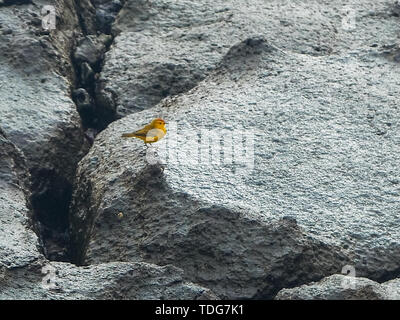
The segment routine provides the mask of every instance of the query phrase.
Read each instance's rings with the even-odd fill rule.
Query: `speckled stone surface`
[[[400,297],[399,279],[386,282],[381,284],[365,278],[355,277],[354,278],[338,274],[322,279],[321,281],[305,285],[291,289],[283,289],[275,297],[276,300],[398,300]]]
[[[81,2],[78,7],[72,0],[56,1],[58,28],[50,32],[41,30],[39,11],[45,0],[32,3],[0,6],[0,153],[0,298],[91,299],[161,299],[272,298],[281,290],[279,298],[342,298],[391,299],[397,295],[400,270],[399,211],[400,201],[398,96],[400,92],[398,29],[400,7],[397,1],[316,1],[240,1],[142,0]],[[112,44],[87,91],[98,107],[111,108],[121,117],[98,135],[88,154],[77,164],[87,150],[80,119],[71,97],[75,74],[70,60],[77,35],[84,29],[95,39],[97,27],[112,32]],[[40,214],[40,210],[32,211],[30,198],[46,206],[63,198],[63,206],[68,205],[69,199],[58,195],[71,192],[74,175],[73,195],[69,211],[70,246],[73,262],[91,265],[78,267],[69,263],[49,263],[40,252],[40,242],[31,227],[30,214]],[[163,117],[167,123],[168,135],[147,150],[141,141],[121,138],[121,134],[140,128],[156,117]],[[344,292],[339,284],[344,276],[336,275],[346,265],[355,268],[360,286],[353,291]],[[48,284],[43,270],[50,264],[59,272]],[[42,221],[51,223],[52,215],[43,214]],[[34,184],[29,185],[29,171]],[[86,21],[83,12],[90,13]]]
[[[261,26],[261,17],[269,17],[282,12],[277,1],[263,5],[256,0],[247,13],[248,25],[255,19],[258,27],[242,34],[232,26],[222,43],[229,42],[229,48],[208,60],[212,71],[190,91],[173,98],[164,100],[151,109],[133,114],[113,123],[99,135],[91,151],[79,164],[72,210],[72,234],[78,247],[77,260],[82,259],[87,247],[86,262],[140,259],[159,263],[174,261],[187,275],[229,297],[266,296],[278,288],[272,256],[287,252],[288,266],[293,256],[291,250],[299,245],[296,239],[286,246],[275,248],[267,230],[274,229],[286,217],[296,220],[302,234],[318,248],[331,252],[328,258],[319,259],[317,250],[309,265],[311,271],[318,267],[327,275],[334,269],[340,270],[346,264],[354,265],[359,275],[382,281],[399,271],[399,174],[399,128],[397,118],[399,86],[399,65],[382,50],[389,43],[395,41],[398,18],[386,2],[352,2],[357,17],[355,29],[345,25],[338,4],[314,2],[292,5],[294,14],[285,16],[287,22]],[[144,79],[136,73],[149,64],[163,65],[152,55],[162,51],[162,58],[168,60],[169,53],[181,62],[185,60],[176,49],[164,49],[175,44],[172,30],[183,33],[185,23],[191,31],[206,23],[208,10],[219,10],[223,3],[215,2],[212,6],[192,9],[205,14],[178,16],[150,15],[141,23],[129,24],[122,11],[116,26],[122,30],[116,39],[116,46],[128,48],[142,35],[159,33],[162,40],[145,42],[161,51],[137,45],[136,52],[143,58],[130,59],[136,63],[143,62],[140,67],[130,67],[129,63],[118,66],[112,58],[106,62],[104,74],[115,88],[123,109],[123,99],[134,101],[141,95],[124,87],[128,82],[118,71],[132,78],[131,84]],[[167,137],[155,146],[165,163],[162,167],[148,165],[145,148],[140,141],[120,139],[121,133],[139,128],[160,115],[171,126]],[[199,46],[191,45],[182,45],[182,55],[197,61],[196,55],[207,57]],[[142,9],[139,1],[133,1],[138,19],[153,9]],[[234,159],[225,161],[223,147],[233,146]],[[316,53],[313,47],[316,40],[331,50]],[[152,6],[164,5],[168,12],[175,4],[155,1]],[[256,285],[250,282],[245,273],[259,275]],[[302,282],[303,272],[292,274],[293,282]],[[321,14],[313,16],[322,25],[312,26],[311,11]],[[239,17],[239,5],[227,2],[234,12]],[[117,57],[128,59],[127,54],[117,51]],[[209,138],[212,150],[202,143]],[[117,219],[118,212],[125,213],[122,221]],[[302,33],[307,40],[297,45]],[[346,263],[337,256],[346,255]],[[251,221],[251,228],[241,220]],[[285,24],[297,30],[286,30]],[[232,286],[221,284],[230,281]],[[147,75],[154,79],[154,72]],[[259,234],[252,227],[263,231]]]

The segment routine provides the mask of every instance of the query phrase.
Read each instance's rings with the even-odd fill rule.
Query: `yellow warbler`
[[[141,129],[131,133],[125,133],[121,136],[124,137],[134,137],[143,140],[145,144],[149,143],[153,143],[158,141],[162,139],[165,135],[167,131],[165,127],[165,122],[162,118],[157,118],[152,121],[152,122]]]

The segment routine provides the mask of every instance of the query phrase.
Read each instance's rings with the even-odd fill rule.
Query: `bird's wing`
[[[148,133],[141,130],[138,131],[134,132],[133,135],[142,137],[146,137],[147,134]]]
[[[134,132],[133,134],[138,135],[136,136],[141,136],[145,137],[147,134],[150,129],[151,131],[151,127],[150,125],[146,125],[145,127],[141,129]]]

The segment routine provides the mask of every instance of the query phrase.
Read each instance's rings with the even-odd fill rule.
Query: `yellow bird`
[[[153,143],[158,141],[162,139],[165,135],[167,131],[165,127],[165,122],[162,118],[157,118],[152,121],[152,122],[141,129],[131,133],[126,133],[122,134],[122,137],[134,137],[143,140],[145,144],[149,143]]]

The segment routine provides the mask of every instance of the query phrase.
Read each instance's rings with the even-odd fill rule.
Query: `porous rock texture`
[[[399,279],[389,281],[381,284],[365,278],[357,277],[351,277],[344,275],[336,274],[323,279],[321,281],[290,289],[282,289],[275,297],[276,300],[400,300],[400,284]]]
[[[399,216],[399,149],[398,98],[400,91],[398,29],[399,1],[379,0],[244,1],[106,0],[55,0],[56,30],[43,29],[41,9],[49,2],[4,0],[0,2],[0,187],[0,231],[0,298],[97,299],[204,299],[271,299],[279,292],[277,298],[390,299],[397,296],[400,269]],[[140,128],[157,116],[166,119],[168,132],[163,140],[146,149],[141,140],[122,139],[120,134]],[[349,291],[341,285],[345,275],[330,276],[350,267],[356,271],[358,287]],[[84,158],[97,132],[102,130]]]
[[[56,259],[65,259],[65,253],[61,248],[65,244],[67,221],[68,202],[71,195],[71,185],[77,163],[88,147],[84,139],[80,119],[69,93],[73,80],[73,71],[70,61],[70,54],[73,44],[74,34],[79,32],[79,26],[72,0],[53,2],[56,16],[56,29],[47,30],[42,27],[42,8],[50,3],[46,1],[37,1],[29,5],[7,6],[0,8],[0,113],[0,125],[10,140],[24,153],[32,179],[32,204],[35,210],[36,227],[42,235],[41,240],[45,245],[46,254]]]
[[[280,289],[339,271],[347,264],[357,269],[357,275],[383,282],[399,275],[399,186],[398,182],[399,144],[398,107],[399,81],[398,64],[388,58],[387,45],[396,41],[398,20],[393,8],[387,1],[340,2],[312,1],[295,3],[282,1],[251,1],[245,7],[234,1],[212,1],[207,6],[189,1],[178,3],[174,1],[128,1],[114,24],[116,35],[101,75],[118,100],[117,112],[123,115],[136,111],[136,104],[148,109],[162,98],[159,78],[165,79],[170,94],[187,91],[172,98],[167,98],[148,110],[134,113],[114,122],[98,136],[90,152],[79,164],[71,208],[71,231],[75,262],[84,264],[120,260],[175,264],[184,270],[187,279],[203,284],[225,298],[269,298]],[[165,118],[169,127],[167,137],[147,151],[141,141],[121,139],[121,134],[139,128],[155,117]],[[173,75],[178,65],[179,78],[158,77],[159,73]],[[152,164],[152,154],[157,153],[163,164]],[[189,75],[193,70],[201,70],[198,80]],[[211,42],[222,46],[219,50],[211,50]],[[311,259],[301,260],[310,253]]]
[[[266,35],[269,40],[278,42],[280,47],[312,55],[321,55],[332,50],[331,43],[338,36],[334,21],[328,20],[321,10],[329,10],[330,15],[337,14],[339,9],[329,5],[327,1],[300,2],[294,5],[292,1],[264,1],[208,0],[199,2],[193,1],[153,0],[127,0],[111,30],[115,36],[115,41],[108,55],[101,77],[105,89],[117,94],[118,114],[124,115],[153,106],[165,97],[187,91],[207,76],[218,64],[222,58],[230,49],[232,45],[252,36]]]
[[[218,299],[210,290],[183,280],[183,271],[173,266],[160,266],[144,263],[128,263],[116,262],[86,267],[77,267],[69,263],[47,261],[39,251],[39,241],[32,229],[30,221],[29,186],[29,175],[23,155],[5,136],[4,132],[0,130],[0,296],[0,300],[21,299],[192,299]]]
[[[0,273],[5,268],[21,268],[35,260],[39,257],[37,237],[35,233],[29,229],[29,202],[26,200],[29,195],[29,174],[22,154],[5,136],[4,132],[0,128],[0,231]]]
[[[276,0],[271,1],[257,0],[246,1],[228,0],[183,1],[165,0],[126,0],[124,6],[117,17],[112,29],[115,40],[108,53],[100,80],[101,86],[98,95],[103,91],[115,94],[118,115],[122,116],[151,107],[167,96],[182,93],[193,87],[207,76],[227,53],[233,45],[252,37],[263,35],[273,44],[284,50],[317,57],[356,48],[356,55],[371,51],[369,46],[375,44],[377,49],[384,45],[391,44],[395,41],[397,29],[396,7],[385,0],[375,1],[339,1],[317,0],[308,1]]]
[[[90,146],[84,139],[81,122],[70,92],[75,82],[75,71],[70,59],[75,46],[75,36],[82,33],[74,0],[52,2],[57,16],[55,30],[47,30],[42,27],[42,10],[48,1],[1,1],[0,6],[0,299],[198,299],[218,299],[209,289],[183,280],[183,271],[174,266],[159,266],[152,264],[136,262],[129,263],[115,262],[86,267],[80,267],[64,262],[51,262],[46,258],[60,260],[67,259],[68,234],[64,232],[68,223],[68,204],[71,193],[71,184],[77,163]]]
[[[71,264],[62,262],[47,262],[43,260],[39,260],[20,269],[7,269],[3,268],[0,280],[0,300],[22,299],[27,300],[91,300],[95,299],[120,300],[148,300],[173,299],[200,300],[219,299],[211,291],[198,285],[184,281],[182,277],[182,270],[172,266],[159,266],[143,263],[129,263],[117,262],[95,265],[87,267],[77,267]]]

